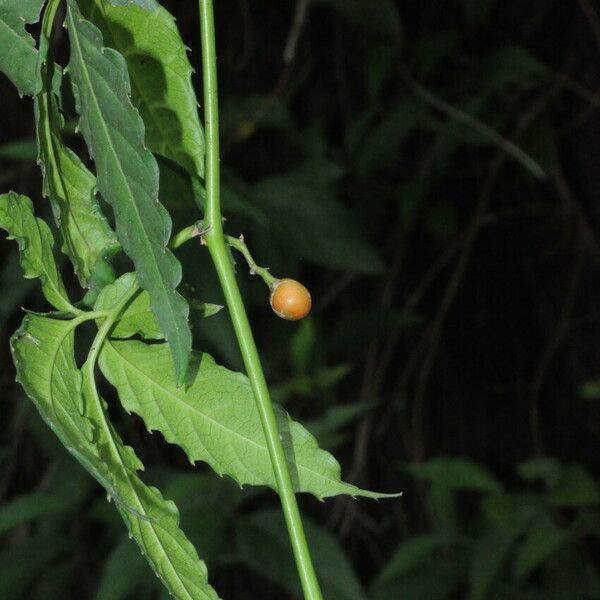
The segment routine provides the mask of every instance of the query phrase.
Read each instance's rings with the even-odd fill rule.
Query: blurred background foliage
[[[600,316],[599,307],[600,77],[600,6],[591,0],[525,2],[486,0],[395,2],[391,0],[223,0],[217,3],[225,208],[228,234],[244,235],[259,264],[269,265],[275,275],[300,278],[313,290],[314,314],[300,325],[279,321],[268,309],[266,288],[237,265],[274,395],[340,459],[346,479],[363,487],[405,492],[402,500],[374,502],[341,497],[322,504],[302,497],[310,540],[327,600],[544,599],[600,598]],[[37,284],[22,279],[13,243],[0,243],[1,416],[0,447],[0,599],[85,598],[104,600],[161,598],[160,587],[98,487],[58,444],[15,382],[7,340],[21,320],[21,306],[44,310]],[[181,453],[122,412],[106,388],[114,421],[148,466],[146,477],[179,504],[184,528],[208,564],[212,582],[225,599],[297,598],[300,593],[275,495],[260,489],[240,489],[201,466],[192,470]],[[51,214],[39,187],[31,100],[20,100],[6,79],[1,80],[0,182],[2,191],[14,189],[34,197],[38,214]],[[231,368],[242,368],[226,313],[195,323],[197,345]],[[201,301],[223,303],[206,251],[191,243],[179,251],[189,289]],[[182,228],[197,218],[188,183],[174,165],[161,161],[161,198]],[[199,64],[195,5],[165,0]]]

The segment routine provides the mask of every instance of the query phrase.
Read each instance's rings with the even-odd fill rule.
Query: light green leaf
[[[111,337],[121,339],[132,337],[138,335],[145,339],[164,339],[164,335],[151,309],[150,297],[146,291],[141,291],[128,303],[111,332]],[[136,281],[135,273],[129,273],[122,276],[111,286],[106,286],[99,295],[95,305],[98,310],[108,309],[113,306],[124,293],[130,290]],[[190,300],[190,306],[199,312],[205,317],[212,316],[221,310],[222,306]]]
[[[121,7],[132,2],[110,2],[113,6],[109,6],[106,0],[84,0],[80,4],[83,15],[96,25],[103,33],[105,44],[121,53],[126,58],[132,89],[132,100],[144,121],[146,129],[146,143],[151,150],[172,160],[194,175],[204,177],[204,137],[198,114],[198,106],[191,79],[193,70],[189,62],[186,49],[172,15],[162,7],[156,6],[157,11],[152,14],[140,7],[145,3],[136,2],[139,6]]]
[[[165,344],[148,345],[138,341],[112,341],[105,343],[100,356],[100,366],[104,375],[117,389],[124,408],[141,416],[149,430],[160,430],[168,441],[179,445],[186,453],[191,461],[206,461],[219,475],[228,474],[241,484],[265,485],[277,489],[264,435],[251,388],[245,376],[217,365],[209,355],[193,351],[186,385],[178,388],[175,383],[171,358]],[[277,409],[278,425],[292,474],[295,490],[311,493],[320,498],[341,494],[379,498],[387,495],[363,490],[341,481],[339,465],[332,455],[320,449],[314,437],[301,425],[293,421],[283,410]]]
[[[21,254],[20,262],[26,279],[40,277],[43,292],[47,300],[59,311],[73,312],[74,309],[68,298],[62,279],[57,269],[52,250],[54,243],[52,233],[44,221],[35,217],[31,200],[27,197],[12,192],[0,196],[0,227],[7,230],[9,234],[9,239],[15,239],[18,243]]]
[[[38,140],[39,160],[43,175],[43,194],[50,199],[56,222],[62,237],[61,249],[71,259],[82,286],[88,286],[94,268],[98,262],[115,253],[119,247],[117,240],[101,211],[96,196],[96,180],[77,155],[64,145],[60,135],[63,121],[58,109],[56,98],[51,88],[51,76],[48,72],[46,63],[42,68],[42,91],[36,97],[34,102]]]
[[[156,0],[106,0],[111,6],[139,7],[143,8],[147,10],[154,11],[158,10],[160,6]]]
[[[102,36],[95,26],[82,18],[75,2],[68,0],[67,22],[71,46],[70,68],[77,90],[81,129],[96,164],[99,189],[102,195],[111,205],[115,213],[117,236],[123,248],[135,264],[139,284],[150,293],[152,308],[171,348],[177,381],[183,382],[191,350],[191,333],[188,322],[189,307],[183,297],[174,290],[181,280],[181,265],[166,247],[171,233],[171,220],[165,209],[158,201],[158,167],[152,154],[144,146],[144,124],[129,98],[130,88],[125,60],[118,52],[103,47]]]
[[[37,59],[38,53],[36,49],[34,40],[26,30],[25,25],[37,22],[39,17],[44,0],[0,0],[0,62],[0,71],[6,74],[17,88],[20,95],[33,95],[38,89]]]
[[[45,420],[66,447],[93,476],[103,485],[115,503],[135,540],[157,574],[176,598],[184,600],[214,600],[218,597],[207,583],[206,568],[198,558],[194,548],[178,527],[178,513],[174,504],[163,499],[158,490],[147,486],[139,479],[136,472],[143,467],[132,448],[125,446],[106,418],[105,407],[96,395],[91,380],[83,378],[74,360],[74,329],[83,318],[66,321],[30,313],[10,342],[19,380]]]
[[[301,591],[297,583],[294,561],[290,548],[284,520],[280,511],[271,509],[261,511],[242,518],[237,525],[237,533],[239,558],[253,569],[267,578],[276,582],[295,596],[301,596]],[[366,600],[366,595],[339,542],[329,531],[307,518],[303,518],[306,534],[322,589],[324,597],[330,600]]]

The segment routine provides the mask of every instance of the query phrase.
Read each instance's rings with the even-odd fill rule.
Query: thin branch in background
[[[456,296],[469,262],[472,247],[477,237],[485,217],[495,183],[506,156],[504,152],[500,152],[493,161],[481,193],[476,210],[465,236],[465,241],[457,263],[443,296],[432,324],[422,338],[414,355],[418,355],[429,345],[429,350],[425,356],[418,374],[411,423],[413,460],[422,461],[424,456],[423,422],[425,399],[432,370],[439,346],[443,325]],[[515,135],[518,138],[546,107],[558,89],[556,87],[541,96],[528,112],[519,119]],[[405,369],[399,380],[396,395],[404,392],[410,371]]]
[[[578,0],[578,4],[585,15],[588,21],[593,33],[595,40],[600,48],[600,17],[598,16],[589,0]]]
[[[573,214],[583,242],[592,257],[596,262],[600,262],[600,244],[596,235],[585,216],[583,209],[570,189],[560,165],[553,170],[553,177],[558,195],[562,198],[568,210]]]
[[[243,31],[242,38],[242,51],[240,57],[234,61],[232,68],[236,71],[242,70],[246,65],[252,56],[252,49],[254,45],[254,26],[252,16],[252,12],[249,6],[248,0],[238,0],[242,22]]]
[[[495,130],[475,117],[455,107],[431,93],[415,81],[406,70],[403,70],[403,76],[408,86],[416,96],[432,107],[458,122],[476,131],[496,145],[527,169],[537,179],[542,180],[546,178],[546,173],[539,163],[513,142],[503,136]]]
[[[585,253],[581,245],[575,262],[569,287],[566,296],[561,318],[556,327],[555,331],[542,353],[532,379],[530,407],[529,411],[530,427],[534,451],[538,455],[542,455],[544,451],[539,419],[539,395],[550,363],[568,332],[577,292],[582,273]]]
[[[283,60],[286,65],[293,63],[296,55],[299,38],[307,17],[310,0],[297,0],[293,20],[287,39],[283,54]]]

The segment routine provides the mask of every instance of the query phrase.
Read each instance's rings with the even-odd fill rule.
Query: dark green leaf
[[[135,264],[139,284],[150,293],[153,310],[170,346],[177,381],[183,382],[191,350],[191,333],[188,322],[189,308],[186,301],[175,290],[181,279],[181,265],[166,247],[171,233],[171,219],[158,200],[158,167],[153,156],[144,146],[144,125],[129,97],[130,87],[125,60],[118,52],[103,47],[102,36],[95,26],[82,18],[75,2],[69,0],[67,18],[71,49],[70,69],[78,91],[78,107],[81,117],[81,129],[97,166],[98,187],[102,195],[111,205],[115,213],[117,236],[123,248]]]
[[[280,511],[276,510],[265,510],[242,518],[237,528],[239,557],[247,564],[267,578],[276,582],[293,594],[300,594],[294,562],[290,548],[284,521]],[[306,534],[324,595],[329,600],[366,600],[365,593],[338,541],[332,534],[309,519],[303,518]]]
[[[0,70],[8,76],[17,88],[20,95],[34,95],[39,87],[39,79],[37,71],[37,63],[38,53],[33,39],[25,29],[25,24],[37,23],[44,0],[0,0]]]
[[[555,551],[569,540],[570,536],[568,531],[557,526],[548,515],[542,513],[533,523],[525,539],[516,551],[514,570],[514,577],[517,582],[522,582],[534,571]]]
[[[491,590],[494,583],[507,561],[509,555],[519,533],[518,528],[502,529],[492,528],[478,540],[474,548],[472,561],[469,574],[469,600],[483,600],[491,597]]]
[[[115,253],[119,247],[116,237],[101,212],[96,196],[96,180],[83,163],[70,149],[65,146],[61,138],[62,118],[58,110],[57,101],[51,87],[51,76],[46,70],[49,65],[42,65],[42,89],[35,99],[36,122],[39,150],[39,161],[43,175],[43,193],[51,202],[55,219],[61,235],[61,249],[71,259],[82,286],[88,286],[93,271],[98,262]]]
[[[152,151],[162,155],[177,163],[195,176],[204,177],[204,137],[198,114],[198,106],[191,80],[193,70],[187,56],[187,50],[182,40],[172,15],[165,9],[156,4],[157,11],[150,14],[142,8],[143,2],[135,2],[139,6],[119,7],[133,2],[110,2],[116,6],[110,7],[105,0],[85,0],[79,3],[82,8],[82,13],[102,31],[105,44],[121,53],[126,58],[132,89],[132,102],[139,111],[145,125],[145,142]],[[191,203],[191,195],[186,202]]]
[[[409,465],[405,468],[418,478],[448,489],[481,491],[482,492],[501,492],[501,487],[495,479],[482,467],[468,459],[458,458],[436,458],[420,464]]]

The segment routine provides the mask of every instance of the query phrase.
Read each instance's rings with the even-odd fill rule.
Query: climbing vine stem
[[[276,419],[259,356],[236,279],[223,232],[220,199],[219,135],[217,83],[213,1],[209,0],[199,0],[205,126],[206,142],[206,205],[204,225],[204,239],[213,261],[222,287],[242,356],[258,409],[272,464],[284,515],[305,597],[308,600],[323,600],[310,554],[303,527],[284,450],[278,430]]]

